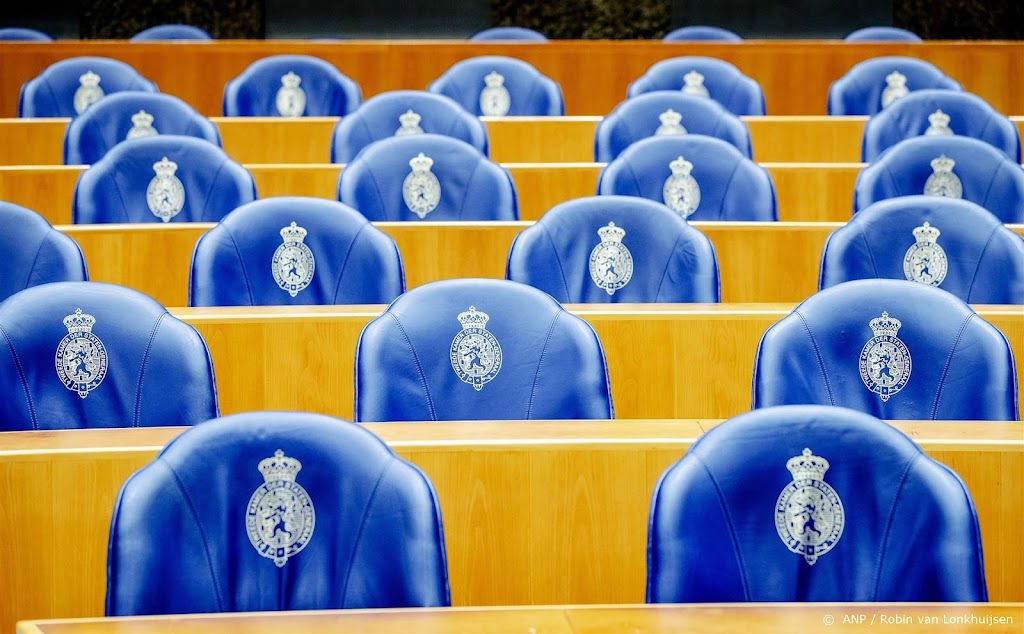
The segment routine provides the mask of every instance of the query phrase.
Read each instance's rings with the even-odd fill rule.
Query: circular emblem
[[[803,556],[807,563],[813,565],[817,558],[831,550],[841,537],[845,522],[844,510],[838,494],[828,483],[818,479],[804,478],[792,482],[784,488],[777,501],[775,509],[775,522],[778,534],[790,551]]]
[[[595,284],[611,295],[626,285],[632,277],[633,271],[633,261],[631,253],[622,242],[626,232],[620,227],[616,227],[614,222],[610,222],[608,226],[597,229],[602,241],[591,251],[589,262],[589,269],[591,277]]]
[[[281,289],[286,291],[293,297],[309,286],[314,274],[315,261],[312,253],[308,246],[303,243],[285,243],[277,247],[272,260],[272,268],[274,279]]]
[[[180,213],[183,208],[185,199],[185,193],[183,185],[179,179],[173,175],[166,176],[158,175],[151,180],[146,191],[147,204],[151,212],[157,217],[166,222]]]
[[[480,98],[480,103],[481,113],[485,116],[496,116],[498,117],[507,115],[511,104],[510,94],[504,86],[489,86],[482,91]]]
[[[698,208],[701,198],[700,186],[690,174],[674,174],[666,180],[663,189],[663,199],[667,206],[681,214],[685,218],[691,216]]]
[[[430,167],[433,163],[432,159],[421,154],[409,162],[414,169],[404,178],[402,190],[403,198],[409,210],[413,212],[421,219],[434,210],[440,202],[441,191],[440,184],[436,176],[430,171]]]
[[[959,199],[962,198],[962,183],[956,175],[950,172],[936,172],[929,176],[925,184],[924,194],[927,195],[947,197]]]
[[[283,117],[301,117],[305,110],[307,99],[306,94],[300,86],[301,78],[293,72],[290,71],[281,78],[282,86],[276,94],[275,100],[275,104],[278,111]]]
[[[272,480],[258,487],[251,497],[247,507],[246,520],[247,533],[253,546],[262,556],[272,559],[280,567],[286,563],[288,558],[300,552],[306,545],[314,529],[315,521],[314,507],[306,491],[297,482],[286,480]]]
[[[900,391],[908,382],[911,372],[911,357],[905,344],[896,335],[880,335],[869,340],[862,349],[860,356],[860,374],[864,383],[871,391],[879,394],[883,401]]]
[[[56,353],[56,372],[67,389],[77,392],[84,399],[90,391],[98,387],[105,377],[107,370],[107,353],[101,340],[90,332],[70,332],[59,343]]]
[[[458,320],[464,328],[454,337],[450,347],[450,360],[454,371],[462,381],[471,385],[475,390],[480,391],[484,385],[494,379],[500,370],[502,362],[502,352],[498,340],[485,328],[490,316],[472,306],[467,311],[459,314]]]
[[[82,114],[89,106],[98,101],[104,96],[104,91],[97,85],[82,85],[76,91],[73,97],[73,104],[76,114]]]
[[[906,279],[930,285],[937,286],[945,279],[948,265],[946,255],[941,246],[933,242],[918,242],[911,246],[905,255],[903,266]]]

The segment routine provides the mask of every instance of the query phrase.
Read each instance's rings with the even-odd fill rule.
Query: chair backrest
[[[969,201],[920,195],[900,197],[877,202],[856,214],[848,223],[831,234],[824,247],[818,288],[827,288],[849,280],[879,278],[906,279],[936,286],[953,294],[969,304],[1024,304],[1024,239],[1002,224],[999,219],[983,208]]]
[[[388,138],[369,145],[341,172],[337,190],[338,200],[355,208],[372,221],[458,220],[463,221],[496,220],[518,220],[517,196],[510,174],[501,166],[491,161],[471,145],[455,138],[436,134],[425,134]]]
[[[998,112],[980,97],[966,92],[943,89],[927,89],[912,92],[869,119],[865,126],[862,139],[862,161],[867,162],[875,161],[882,152],[904,139],[925,135],[934,136],[960,135],[982,140],[1001,150],[1017,163],[1021,161],[1021,141],[1016,125],[1007,117]]]
[[[914,33],[908,30],[896,27],[886,26],[869,26],[854,31],[845,36],[844,42],[882,42],[886,41],[899,42],[920,43],[923,41],[921,37]]]
[[[129,39],[133,42],[156,41],[187,40],[195,40],[199,41],[212,40],[212,36],[205,30],[195,26],[184,24],[164,24],[150,27],[139,32]]]
[[[8,27],[6,28],[0,28],[0,41],[20,41],[43,42],[48,42],[54,40],[51,36],[41,31],[35,29],[18,27]]]
[[[924,453],[908,436],[877,418],[841,407],[784,405],[741,414],[707,431],[687,450],[686,455],[665,471],[654,489],[649,523],[647,601],[654,603],[817,602],[987,602],[980,529],[973,501],[959,475]]]
[[[203,139],[187,136],[161,134],[118,144],[81,174],[76,184],[72,206],[72,220],[76,223],[200,222],[217,222],[236,207],[256,199],[256,190],[252,175],[217,146]]]
[[[686,94],[711,98],[736,115],[766,115],[765,95],[757,81],[745,75],[734,65],[723,60],[707,57],[689,56],[662,60],[651,66],[643,75],[632,82],[627,89],[627,98],[659,90],[679,90]]]
[[[387,304],[405,291],[401,257],[393,239],[375,227],[357,211],[339,202],[307,197],[272,197],[246,204],[228,214],[221,222],[198,239],[192,259],[189,300],[190,306],[348,304]]]
[[[145,78],[133,67],[123,62],[105,57],[74,57],[53,63],[32,79],[22,85],[19,96],[18,117],[76,117],[93,104],[114,93],[122,91],[138,91],[157,92],[159,88],[154,83]]]
[[[697,134],[719,138],[734,145],[748,158],[753,157],[749,130],[744,122],[715,101],[701,97],[684,94],[680,91],[659,90],[630,98],[617,105],[613,111],[598,123],[595,134],[595,162],[609,162],[634,142],[651,136]]]
[[[0,309],[0,391],[0,431],[50,429],[194,425],[217,415],[217,399],[212,363],[204,340],[192,326],[170,315],[163,306],[133,289],[97,282],[58,282],[29,288],[6,299]]]
[[[131,476],[122,487],[113,512],[109,538],[106,608],[107,616],[357,608],[433,607],[450,605],[443,527],[438,501],[430,480],[418,467],[398,457],[381,439],[359,426],[328,416],[299,412],[249,412],[207,421],[180,434],[150,463]]]
[[[888,420],[1019,420],[1015,359],[1004,335],[953,294],[925,284],[903,280],[873,279],[844,282],[816,293],[797,306],[792,313],[769,328],[760,341],[754,364],[753,401],[755,408],[787,404],[820,404],[846,406]]]
[[[449,97],[425,91],[402,90],[382,93],[367,100],[354,111],[339,121],[333,132],[331,143],[331,163],[349,163],[365,147],[372,142],[392,137],[430,133],[445,135],[460,139],[472,145],[485,155],[489,153],[487,130],[482,122]]]
[[[672,30],[664,36],[662,41],[667,42],[702,41],[737,42],[741,42],[743,38],[734,32],[720,27],[705,25],[689,25]]]
[[[541,289],[561,303],[718,302],[720,298],[718,267],[714,249],[708,238],[663,204],[637,197],[619,196],[593,196],[567,201],[554,207],[516,237],[509,252],[506,278]]]
[[[601,171],[597,188],[598,194],[637,196],[664,203],[683,217],[693,221],[777,221],[776,196],[772,180],[767,170],[745,156],[731,144],[713,137],[695,134],[669,136],[657,136],[639,140],[628,147]]]
[[[428,86],[428,91],[451,97],[470,113],[480,116],[560,116],[565,112],[563,95],[560,86],[531,65],[515,58],[499,56],[481,56],[460,61],[452,66]]]
[[[36,212],[12,203],[0,201],[0,253],[4,253],[5,265],[4,273],[0,278],[0,302],[12,295],[27,288],[52,282],[67,281],[84,281],[88,279],[85,262],[80,248],[73,239],[52,227],[48,221]]]
[[[355,366],[355,418],[360,421],[509,420],[550,419],[609,419],[613,414],[607,368],[602,347],[591,325],[566,311],[555,299],[535,288],[512,281],[488,279],[454,279],[429,283],[406,292],[363,329],[357,346]]]
[[[290,117],[313,116],[345,116],[355,110],[362,101],[361,89],[353,80],[343,74],[333,65],[319,58],[306,55],[276,55],[257,60],[225,85],[222,102],[223,116],[275,116]]]
[[[219,146],[221,141],[218,129],[210,120],[200,114],[184,101],[169,94],[128,91],[108,96],[68,124],[64,139],[64,164],[71,165],[95,163],[116,145],[124,141],[162,134],[168,134],[197,137]]]
[[[855,213],[880,200],[901,196],[923,194],[953,198],[962,198],[980,205],[991,212],[1004,223],[1024,223],[1024,169],[999,150],[983,141],[961,136],[923,136],[907,139],[894,145],[861,171],[856,180],[853,207]]]
[[[887,56],[869,59],[855,65],[844,75],[831,84],[828,92],[827,113],[831,115],[873,115],[882,111],[885,107],[913,91],[925,89],[941,89],[962,90],[960,84],[946,75],[938,68],[928,62],[911,57]]]
[[[494,27],[482,30],[472,35],[468,40],[477,42],[496,41],[513,41],[536,42],[545,42],[549,39],[540,32],[528,28],[513,26],[506,26],[502,27]]]

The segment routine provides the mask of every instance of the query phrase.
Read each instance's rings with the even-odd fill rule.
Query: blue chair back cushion
[[[928,62],[910,57],[887,56],[868,59],[855,65],[831,85],[828,92],[827,115],[874,115],[884,109],[883,102],[892,103],[911,91],[926,89],[940,89],[963,90],[959,83]],[[902,91],[898,80],[891,88],[887,78],[895,72],[903,76]]]
[[[565,114],[564,101],[560,86],[528,63],[511,57],[497,56],[481,56],[459,61],[428,86],[428,91],[451,97],[470,113],[480,116],[560,116]]]
[[[0,28],[0,41],[17,41],[40,42],[49,42],[54,39],[47,34],[41,31],[29,28],[11,27]]]
[[[474,34],[469,39],[469,41],[479,42],[500,41],[543,42],[549,41],[547,37],[538,31],[522,27],[510,26],[504,26],[485,29]]]
[[[222,102],[223,116],[274,116],[297,117],[301,116],[338,117],[347,115],[355,110],[362,101],[361,89],[355,82],[325,60],[306,55],[275,55],[258,60],[225,85]]]
[[[753,79],[745,75],[733,64],[716,58],[696,56],[687,56],[663,60],[654,64],[640,77],[631,83],[627,90],[627,98],[659,90],[682,90],[690,94],[703,95],[702,90],[712,99],[737,116],[766,114],[765,98],[761,86]],[[696,73],[701,76],[700,81],[694,76],[690,73]]]
[[[18,117],[76,117],[93,104],[114,93],[122,91],[136,91],[157,92],[159,88],[154,83],[145,78],[133,67],[123,62],[109,58],[88,56],[68,58],[51,64],[37,76],[22,85],[19,96]]]
[[[129,39],[133,42],[168,41],[183,40],[204,41],[213,39],[211,35],[204,29],[192,25],[182,24],[163,24],[147,28],[137,33]]]
[[[52,282],[67,281],[83,281],[87,279],[86,265],[80,248],[72,238],[53,228],[45,218],[33,211],[12,203],[0,201],[0,253],[5,254],[5,273],[0,278],[0,302],[12,295],[27,288]]]
[[[888,26],[871,26],[855,30],[847,35],[844,39],[845,42],[899,42],[920,43],[923,41],[921,37],[914,33],[908,30],[900,28]]]
[[[670,42],[703,41],[732,42],[742,42],[742,37],[732,31],[719,27],[707,25],[689,25],[672,30],[663,37],[663,41]]]

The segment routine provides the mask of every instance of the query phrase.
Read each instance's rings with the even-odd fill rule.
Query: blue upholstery
[[[371,144],[341,171],[337,190],[338,200],[355,208],[372,221],[426,220],[441,221],[518,220],[517,196],[511,176],[503,167],[489,160],[472,146],[456,138],[434,134],[424,134],[388,138]]]
[[[554,207],[516,237],[508,255],[506,278],[541,289],[562,303],[718,302],[720,298],[718,267],[714,248],[708,238],[663,204],[636,197],[618,196],[593,196],[567,201]]]
[[[148,135],[167,134],[197,137],[219,146],[221,142],[218,129],[213,123],[179,98],[167,94],[127,91],[109,96],[92,106],[84,113],[69,123],[64,136],[64,164],[71,165],[95,163],[117,144],[128,139],[141,138]]]
[[[542,419],[609,419],[613,414],[606,362],[601,344],[590,324],[564,310],[553,298],[535,288],[507,280],[481,279],[454,279],[428,283],[405,293],[362,330],[357,347],[355,366],[355,416],[358,421],[513,420]]]
[[[47,34],[41,31],[29,28],[11,27],[0,28],[0,41],[50,42],[54,39]]]
[[[545,42],[549,39],[538,31],[522,27],[510,26],[504,26],[485,29],[476,33],[469,38],[470,41],[478,42],[499,41]]]
[[[184,431],[122,486],[113,514],[109,540],[106,612],[107,616],[357,608],[432,607],[450,605],[442,520],[433,484],[419,468],[397,456],[380,438],[352,423],[317,414],[297,412],[250,412],[211,420]]]
[[[428,91],[451,97],[470,113],[480,116],[560,116],[565,114],[563,95],[559,85],[529,64],[515,58],[499,56],[481,56],[460,61],[452,66],[428,86]]]
[[[80,249],[75,241],[65,234],[53,228],[47,220],[32,210],[7,202],[0,201],[0,253],[4,254],[4,273],[0,278],[0,301],[26,288],[57,281],[83,281],[87,279],[86,265]]]
[[[746,158],[752,158],[751,138],[746,124],[715,101],[704,98],[684,94],[680,91],[661,90],[640,95],[626,100],[617,105],[613,111],[598,123],[595,134],[595,162],[610,162],[631,144],[641,139],[657,135],[660,129],[664,135],[680,134],[673,127],[666,125],[666,121],[672,123],[670,110],[681,116],[681,122],[677,116],[674,122],[688,133],[715,137],[735,145]]]
[[[710,41],[729,42],[742,42],[742,37],[732,31],[719,27],[703,25],[691,25],[678,28],[667,33],[663,38],[664,42]]]
[[[659,90],[682,90],[688,94],[702,95],[701,89],[705,90],[708,96],[736,115],[766,115],[765,95],[757,81],[745,75],[734,65],[723,60],[707,57],[689,56],[668,59],[655,63],[640,77],[631,83],[627,90],[627,98]],[[700,78],[692,75],[693,84],[688,84],[686,78],[693,72],[702,75],[702,81],[693,81]]]
[[[76,117],[93,103],[116,92],[125,91],[138,91],[157,92],[159,88],[131,66],[123,62],[105,57],[74,57],[53,63],[32,79],[22,85],[19,96],[18,117]]]
[[[956,473],[924,453],[910,438],[881,420],[846,408],[821,406],[785,406],[743,413],[707,431],[664,473],[654,489],[649,524],[647,601],[654,603],[817,602],[987,602],[981,539],[977,515],[969,491]]]
[[[925,284],[903,280],[875,279],[849,281],[818,292],[797,306],[792,313],[769,328],[760,341],[754,364],[753,403],[755,408],[786,404],[822,404],[848,407],[888,420],[1018,420],[1017,380],[1012,353],[1004,335],[953,294]]]
[[[860,172],[855,183],[853,208],[856,212],[877,201],[900,196],[921,194],[927,191],[940,191],[949,197],[960,197],[980,205],[994,214],[1004,223],[1024,223],[1024,169],[996,148],[983,141],[961,136],[927,136],[907,139],[893,146]],[[951,183],[950,172],[960,184],[961,193],[957,196],[955,181]],[[952,160],[954,164],[950,171],[948,160]]]
[[[597,189],[599,194],[637,196],[664,203],[691,221],[777,221],[776,197],[772,180],[767,170],[743,155],[733,145],[715,138],[696,134],[674,136],[659,136],[642,139],[631,145],[601,171]],[[677,175],[672,166],[681,156],[691,165],[676,163]],[[685,178],[688,167],[690,178]],[[696,195],[691,187],[696,184]]]
[[[914,33],[908,30],[900,28],[888,26],[871,26],[856,30],[848,34],[844,39],[845,42],[897,42],[920,43],[923,41],[921,37]]]
[[[946,135],[953,134],[980,139],[1001,150],[1017,163],[1021,161],[1021,142],[1017,128],[1010,119],[994,110],[987,102],[975,95],[966,92],[940,89],[928,89],[912,92],[869,119],[865,126],[862,141],[862,161],[867,162],[875,161],[882,152],[902,140],[923,135]]]
[[[405,290],[402,262],[395,242],[355,210],[336,201],[301,197],[272,197],[240,206],[198,240],[193,256],[190,280],[190,306],[242,305],[387,304]]]
[[[367,100],[358,108],[335,126],[331,142],[331,163],[347,163],[353,160],[360,150],[372,142],[392,137],[401,129],[403,134],[413,135],[421,132],[445,135],[460,139],[472,145],[484,154],[488,156],[488,140],[486,128],[482,122],[450,98],[425,91],[402,90],[382,93]]]
[[[170,315],[163,306],[133,289],[97,282],[59,282],[27,288],[0,303],[0,394],[0,431],[68,429],[73,428],[193,425],[218,415],[212,362],[204,340],[192,326]]]
[[[827,115],[873,115],[883,110],[883,99],[887,99],[885,91],[889,88],[888,76],[897,71],[905,77],[905,87],[907,91],[927,89],[940,89],[963,90],[959,83],[943,74],[941,70],[928,62],[910,57],[889,56],[869,59],[854,65],[847,73],[831,84],[828,95]],[[894,100],[900,97],[894,96]]]
[[[345,116],[355,110],[362,101],[361,89],[353,80],[343,74],[333,65],[321,59],[306,55],[276,55],[257,60],[225,85],[222,103],[223,116]],[[291,72],[297,77],[288,77]]]
[[[822,256],[819,287],[826,288],[849,280],[878,278],[909,279],[936,286],[953,294],[969,304],[1024,304],[1024,239],[1005,226],[991,213],[969,201],[920,195],[899,197],[874,203],[858,213],[848,223],[831,234],[826,243]]]
[[[147,28],[137,33],[129,39],[133,42],[188,40],[200,41],[213,39],[211,35],[205,30],[195,26],[184,24],[164,24]]]
[[[202,139],[186,136],[161,134],[118,144],[81,174],[76,185],[72,206],[72,220],[76,223],[196,222],[216,222],[237,206],[256,199],[256,190],[252,175],[241,165],[232,160],[220,147]]]

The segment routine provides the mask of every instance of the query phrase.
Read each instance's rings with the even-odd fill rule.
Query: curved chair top
[[[254,61],[240,74],[225,84],[222,101],[223,116],[345,116],[358,108],[362,100],[361,88],[352,79],[343,74],[332,64],[322,59],[307,55],[274,55]]]
[[[897,56],[883,56],[869,59],[856,64],[841,77],[830,85],[827,104],[827,115],[873,115],[883,110],[886,106],[912,91],[932,88],[962,90],[962,86],[931,63],[913,57]]]
[[[0,302],[12,295],[27,288],[57,281],[84,281],[88,279],[84,258],[78,245],[71,237],[53,228],[45,218],[36,212],[12,203],[0,201],[0,253],[5,254],[5,273],[0,278]]]
[[[54,40],[51,36],[41,31],[35,29],[19,27],[7,27],[5,28],[0,28],[0,41],[15,41],[38,42],[49,42]]]
[[[469,112],[478,116],[564,116],[564,101],[560,85],[526,62],[508,56],[480,56],[463,60],[454,64],[428,86],[428,91],[448,96],[456,101]]]
[[[734,64],[715,58],[696,56],[685,56],[662,60],[652,65],[643,75],[632,82],[627,89],[627,98],[659,90],[680,90],[685,94],[709,97],[722,105],[735,115],[766,115],[765,99],[762,88],[757,81],[745,75]]]
[[[156,41],[172,41],[181,40],[204,41],[213,39],[211,35],[203,29],[195,26],[184,24],[164,24],[147,28],[137,33],[129,39],[133,42]]]
[[[672,30],[663,37],[662,41],[667,42],[702,41],[736,42],[740,42],[744,39],[734,32],[724,28],[706,25],[689,25]]]
[[[19,96],[18,117],[76,117],[93,104],[114,93],[122,91],[135,91],[158,92],[157,85],[145,78],[133,67],[125,63],[111,58],[91,56],[83,56],[65,59],[51,64],[38,75],[22,85]]]
[[[547,42],[548,38],[540,32],[528,28],[513,26],[505,26],[501,27],[494,27],[482,30],[472,35],[468,40],[477,42],[498,41]]]
[[[882,42],[886,41],[916,43],[920,43],[923,41],[921,37],[914,33],[908,30],[896,27],[886,26],[869,26],[854,31],[845,36],[844,42]]]

